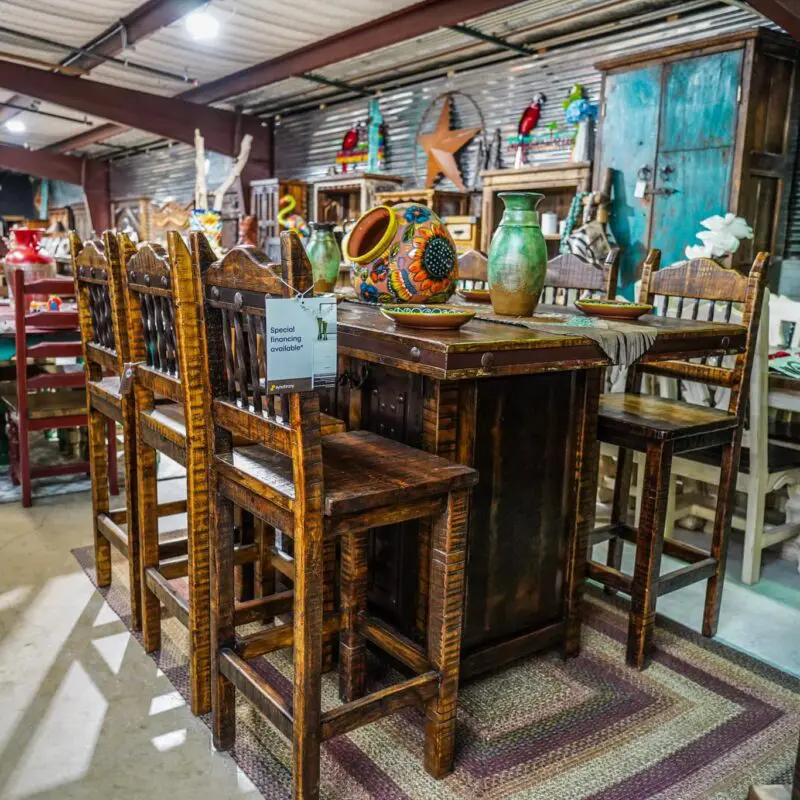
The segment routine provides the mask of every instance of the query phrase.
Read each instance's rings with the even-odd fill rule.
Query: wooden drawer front
[[[471,241],[474,234],[474,225],[471,223],[447,223],[446,226],[454,241]]]

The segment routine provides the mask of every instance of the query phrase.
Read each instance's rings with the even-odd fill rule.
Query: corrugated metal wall
[[[785,244],[785,255],[787,259],[790,258],[800,259],[800,152],[798,152],[794,177],[792,194],[789,207],[787,234]],[[800,104],[800,98],[797,103]]]
[[[186,204],[194,197],[195,181],[195,152],[193,146],[176,144],[172,146],[113,161],[110,170],[110,191],[112,200],[145,196],[150,198],[157,204],[173,199]],[[221,184],[231,167],[234,160],[229,157],[209,152],[206,178],[209,191]]]
[[[549,98],[543,109],[540,126],[563,119],[562,101],[575,83],[583,84],[590,100],[596,101],[600,93],[601,75],[592,65],[607,58],[749,29],[764,21],[748,10],[730,6],[725,8],[708,9],[669,20],[664,16],[637,29],[594,36],[590,29],[583,40],[528,58],[523,58],[425,82],[409,88],[387,92],[380,97],[381,111],[388,128],[388,147],[386,172],[403,176],[409,185],[418,185],[424,177],[425,156],[419,151],[419,179],[414,177],[413,162],[416,131],[423,113],[431,100],[449,89],[465,92],[479,104],[489,134],[500,128],[504,145],[502,167],[513,164],[513,151],[505,144],[515,131],[518,118],[535,93],[542,92]],[[332,108],[287,117],[278,121],[276,129],[276,174],[281,177],[311,180],[322,177],[333,163],[346,129],[366,117],[367,100],[355,100]],[[461,96],[454,99],[453,125],[460,127],[480,125],[479,115],[470,102]],[[473,185],[480,145],[476,139],[459,154],[462,173],[468,186]],[[685,2],[670,5],[669,14],[678,14],[692,4]],[[555,151],[549,158],[562,161],[569,154]],[[431,123],[435,120],[435,112],[428,116]],[[413,43],[409,43],[409,55],[413,54]]]

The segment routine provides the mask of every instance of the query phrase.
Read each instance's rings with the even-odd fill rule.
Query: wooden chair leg
[[[159,599],[148,587],[146,577],[147,568],[159,568],[157,476],[157,460],[155,450],[142,442],[140,432],[137,430],[136,463],[137,475],[140,569],[142,588],[142,622],[143,646],[147,653],[160,649],[161,623],[161,609]]]
[[[110,586],[112,577],[111,546],[108,540],[100,533],[97,521],[98,515],[107,514],[109,510],[108,475],[108,467],[105,436],[107,418],[96,410],[90,407],[88,417],[88,444],[91,475],[92,505],[97,586],[102,587]]]
[[[233,502],[216,492],[214,513],[211,523],[211,597],[210,610],[211,616],[212,680],[212,731],[214,747],[219,750],[228,750],[233,746],[235,739],[235,687],[219,670],[219,659],[221,650],[226,647],[232,647],[235,641],[234,606],[234,583]]]
[[[108,472],[109,490],[112,495],[119,496],[118,468],[117,463],[116,421],[109,419],[107,421],[107,431],[108,443],[107,447],[108,461]]]
[[[466,544],[468,520],[469,492],[459,491],[450,494],[446,509],[434,522],[432,529],[427,642],[428,659],[441,676],[437,692],[426,704],[426,737],[424,765],[430,775],[439,778],[451,771],[454,762],[458,687],[465,580]]]
[[[270,596],[276,592],[275,570],[271,565],[271,550],[275,545],[275,529],[262,520],[256,518],[255,523],[256,535],[259,551],[259,566],[257,578],[259,596],[263,598]],[[265,620],[268,624],[271,620]]]
[[[711,637],[716,635],[718,625],[724,579],[730,530],[740,451],[740,432],[735,437],[734,441],[724,447],[722,455],[720,477],[711,547],[711,556],[717,560],[716,573],[708,580],[702,630],[704,636]]]
[[[614,487],[614,494],[610,520],[612,525],[627,523],[629,497],[632,477],[633,453],[629,449],[619,448],[617,463],[617,470]],[[621,569],[623,550],[623,540],[615,535],[608,542],[607,564],[617,570]],[[606,592],[615,593],[612,589],[606,588]]]
[[[237,600],[241,602],[254,599],[255,595],[255,566],[254,562],[248,562],[239,567],[240,574],[237,595]],[[250,545],[255,543],[255,520],[251,513],[242,510],[240,527],[241,533],[240,543],[243,545]]]
[[[319,797],[321,726],[322,632],[323,616],[323,553],[321,512],[318,524],[309,517],[307,524],[300,526],[302,519],[295,515],[295,524],[302,533],[294,539],[295,578],[294,583],[294,621],[293,754],[293,799],[298,800],[315,800]]]
[[[142,630],[142,589],[140,543],[138,495],[136,464],[135,410],[132,395],[123,400],[123,416],[122,429],[124,444],[124,466],[127,516],[128,554],[128,563],[130,588],[131,624],[134,630]]]
[[[7,416],[6,430],[9,444],[9,463],[12,485],[16,486],[20,485],[19,474],[19,429],[17,423],[13,421],[9,413]]]
[[[336,539],[326,539],[323,544],[323,615],[330,615],[334,613],[335,605],[336,543]],[[322,669],[324,674],[334,669],[339,637],[337,632],[331,631],[323,636]]]
[[[209,499],[208,474],[205,451],[191,444],[187,452],[188,561],[190,659],[191,708],[196,717],[211,711],[210,595],[209,590],[210,575],[209,554]],[[249,514],[250,519],[252,532],[252,518]]]
[[[31,471],[28,430],[25,421],[20,420],[18,427],[18,443],[19,461],[18,474],[21,486],[22,498],[22,506],[27,508],[32,506]]]
[[[339,638],[339,692],[342,702],[350,702],[364,696],[366,669],[366,645],[364,637],[357,630],[359,612],[366,610],[367,594],[367,543],[368,532],[344,534],[341,538],[340,569],[340,602],[342,614],[342,627]]]
[[[662,553],[672,453],[672,445],[668,443],[648,445],[642,478],[643,482],[642,508],[636,546],[636,558],[631,593],[631,605],[626,659],[628,664],[642,670],[649,662],[654,630],[658,584]]]

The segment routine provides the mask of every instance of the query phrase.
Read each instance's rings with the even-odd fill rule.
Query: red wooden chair
[[[20,269],[14,273],[16,365],[16,392],[2,395],[2,400],[7,408],[11,477],[15,485],[22,484],[22,503],[25,508],[32,505],[31,482],[33,478],[90,472],[89,461],[44,465],[32,465],[30,455],[30,433],[36,431],[87,426],[85,375],[84,370],[60,370],[42,369],[35,363],[62,357],[82,357],[78,310],[65,310],[30,313],[25,298],[34,295],[74,297],[75,289],[72,279],[62,278],[25,282],[25,273]],[[114,429],[109,426],[108,449],[111,492],[117,495],[116,452]],[[38,341],[30,345],[27,338],[34,335]]]

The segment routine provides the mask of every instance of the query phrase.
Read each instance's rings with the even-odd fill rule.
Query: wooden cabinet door
[[[738,97],[744,50],[738,49],[678,61],[664,66],[658,151],[652,208],[651,244],[662,251],[662,266],[684,259],[685,246],[701,244],[695,233],[701,230],[700,221],[712,215],[727,213],[729,205],[738,115]]]
[[[601,138],[600,168],[598,175],[603,176],[608,168],[613,169],[612,202],[610,228],[618,245],[622,249],[619,276],[621,294],[632,300],[633,286],[649,248],[649,237],[651,201],[649,196],[639,199],[633,197],[640,170],[644,169],[648,182],[652,185],[658,138],[658,120],[660,103],[662,66],[656,65],[640,69],[609,74],[606,79],[604,93],[604,113]]]

